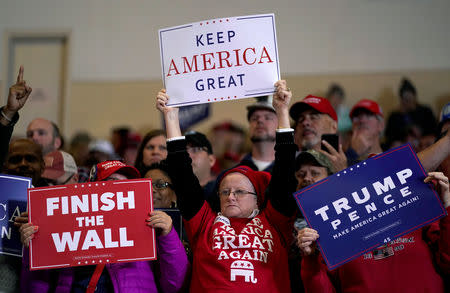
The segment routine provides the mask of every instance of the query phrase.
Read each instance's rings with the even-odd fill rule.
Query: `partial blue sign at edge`
[[[179,114],[180,128],[183,132],[194,125],[208,118],[210,114],[210,103],[201,104],[186,106],[179,107]],[[164,120],[162,116],[162,124],[165,128]]]
[[[447,214],[439,197],[431,186],[423,182],[426,174],[419,160],[409,144],[406,144],[378,155],[330,176],[314,184],[296,192],[294,196],[305,218],[310,226],[319,232],[318,246],[329,269],[333,269],[383,244],[435,221]],[[368,193],[369,197],[364,203],[361,199],[366,199]],[[356,203],[355,197],[359,199],[360,204]]]
[[[27,189],[31,187],[31,178],[10,175],[0,174],[0,233],[1,237],[0,246],[0,253],[2,254],[22,257],[22,245],[20,241],[20,235],[18,229],[14,225],[14,218],[27,209]]]

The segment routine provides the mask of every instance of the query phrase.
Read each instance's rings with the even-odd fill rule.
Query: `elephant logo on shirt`
[[[245,282],[248,282],[257,283],[257,279],[254,276],[254,269],[253,264],[247,261],[236,260],[231,264],[230,271],[231,277],[230,281],[236,281],[236,276],[244,276],[245,278]]]

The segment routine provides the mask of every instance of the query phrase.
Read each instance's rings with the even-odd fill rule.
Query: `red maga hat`
[[[334,109],[328,99],[321,97],[309,95],[302,100],[292,105],[289,111],[290,115],[293,120],[297,121],[301,113],[308,109],[312,108],[320,113],[329,115],[334,121],[338,121],[337,115]]]
[[[363,99],[353,106],[349,114],[350,118],[353,118],[355,111],[359,109],[364,109],[376,115],[384,116],[381,107],[375,101],[367,99]]]
[[[129,179],[136,179],[141,177],[139,172],[137,169],[120,161],[114,160],[112,161],[105,161],[100,163],[96,165],[96,174],[92,176],[91,181],[101,181],[107,178],[113,174],[118,173],[124,175]]]

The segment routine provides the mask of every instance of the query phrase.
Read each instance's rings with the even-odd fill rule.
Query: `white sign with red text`
[[[176,106],[181,106],[269,95],[274,93],[274,84],[280,77],[278,54],[274,14],[265,14],[208,20],[159,30],[160,49],[161,57],[163,82],[170,98],[169,105]]]
[[[86,183],[28,189],[29,221],[39,228],[30,243],[30,270],[110,263],[125,262],[156,259],[155,231],[145,224],[145,220],[153,209],[152,202],[152,186],[150,178],[130,180]]]

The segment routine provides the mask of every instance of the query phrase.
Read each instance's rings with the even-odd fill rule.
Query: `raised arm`
[[[0,109],[0,168],[3,166],[4,160],[8,152],[8,148],[10,139],[12,134],[14,125],[18,121],[19,117],[18,112],[24,105],[32,91],[31,87],[28,86],[23,78],[24,72],[23,66],[21,66],[18,74],[16,83],[9,88],[8,100],[6,105]]]
[[[430,146],[417,154],[423,166],[427,172],[435,171],[438,166],[450,155],[450,131],[447,131],[446,135]]]
[[[7,105],[1,109],[0,123],[5,126],[9,125],[12,121],[17,112],[23,107],[32,91],[32,88],[28,86],[23,78],[24,74],[24,67],[20,66],[19,72],[17,78],[16,83],[9,88],[9,91]]]
[[[268,189],[267,194],[268,198],[272,205],[276,210],[284,215],[289,217],[293,215],[296,209],[296,204],[292,195],[296,191],[295,166],[295,154],[297,147],[294,142],[293,131],[290,127],[289,118],[289,104],[292,97],[292,92],[288,89],[285,80],[280,80],[275,84],[276,88],[276,92],[273,98],[273,103],[278,119],[278,127],[276,135],[275,157],[275,161],[272,173],[272,177]]]
[[[166,127],[166,131],[167,139],[171,139],[176,137],[180,137],[182,136],[179,123],[179,119],[178,115],[179,109],[174,107],[167,106],[168,101],[169,97],[165,89],[161,89],[158,93],[156,99],[156,106],[159,111],[163,114]]]
[[[173,182],[174,188],[177,198],[177,203],[184,219],[189,220],[199,211],[204,203],[203,189],[201,187],[197,178],[193,172],[191,163],[193,163],[186,149],[186,141],[181,135],[178,114],[178,108],[175,108],[167,106],[169,98],[164,88],[157,94],[156,101],[156,106],[163,114],[166,126],[168,155],[167,160],[169,167],[169,175]]]

